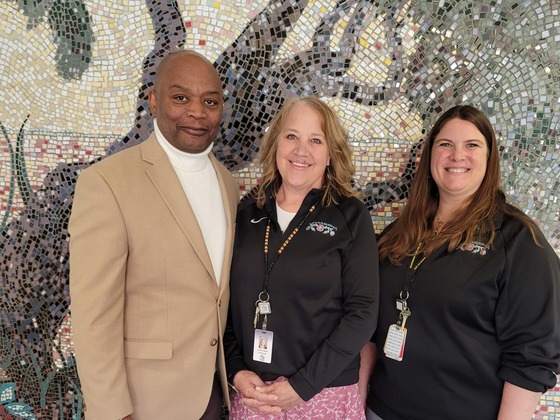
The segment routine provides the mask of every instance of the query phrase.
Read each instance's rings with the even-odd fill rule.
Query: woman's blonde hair
[[[263,172],[262,181],[258,188],[257,195],[257,205],[262,208],[266,200],[266,192],[268,187],[272,187],[272,192],[275,196],[282,182],[281,176],[278,170],[276,159],[279,137],[282,129],[288,116],[296,104],[303,104],[315,110],[321,118],[323,131],[325,136],[330,158],[330,162],[325,171],[322,184],[324,189],[322,203],[325,207],[336,202],[337,196],[359,196],[352,186],[351,180],[355,170],[352,160],[352,155],[348,140],[348,136],[337,115],[331,107],[321,100],[315,97],[293,97],[287,101],[273,119],[264,136],[260,151],[260,162]]]

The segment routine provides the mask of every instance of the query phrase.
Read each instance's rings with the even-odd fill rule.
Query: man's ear
[[[148,96],[150,108],[150,112],[151,116],[155,118],[156,117],[157,101],[157,94],[155,90],[156,89],[153,89],[149,91]]]

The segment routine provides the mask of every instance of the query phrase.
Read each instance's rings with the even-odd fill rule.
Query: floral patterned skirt
[[[334,387],[326,388],[309,400],[298,405],[278,415],[271,415],[256,413],[248,409],[242,402],[242,394],[231,391],[231,405],[229,419],[234,420],[298,419],[351,420],[365,420],[365,409],[361,400],[357,384],[348,386]],[[283,376],[274,381],[274,382],[287,380]]]

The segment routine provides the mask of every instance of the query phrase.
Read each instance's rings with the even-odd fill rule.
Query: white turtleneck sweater
[[[196,154],[186,153],[173,146],[163,135],[159,129],[155,118],[154,123],[154,132],[159,143],[167,155],[179,179],[201,229],[218,284],[220,281],[225,245],[227,225],[225,212],[221,192],[216,173],[209,158],[209,154],[212,148],[213,143],[203,152]]]

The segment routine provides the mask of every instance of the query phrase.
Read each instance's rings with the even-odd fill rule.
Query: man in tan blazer
[[[236,206],[240,194],[233,178],[210,152],[218,131],[223,109],[223,95],[220,78],[211,63],[199,54],[189,51],[177,51],[165,57],[158,68],[154,89],[150,94],[150,105],[154,119],[154,133],[144,142],[105,159],[84,171],[79,178],[70,223],[70,291],[75,355],[86,407],[86,420],[218,419],[223,397],[228,401],[222,341],[229,301],[229,275]]]

